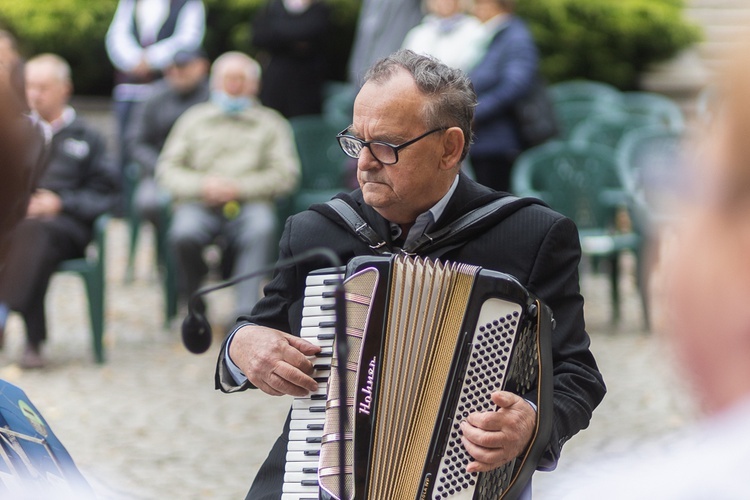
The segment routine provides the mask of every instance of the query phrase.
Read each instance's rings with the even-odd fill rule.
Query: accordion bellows
[[[488,473],[468,474],[464,471],[471,458],[461,445],[459,423],[472,412],[495,410],[490,394],[497,390],[508,390],[520,395],[537,391],[540,373],[538,327],[541,305],[511,276],[468,265],[433,261],[426,259],[401,256],[355,258],[348,266],[345,287],[348,358],[342,361],[346,368],[346,398],[342,400],[339,389],[338,359],[334,351],[327,388],[326,406],[317,474],[323,497],[385,499],[502,498],[518,480],[521,468],[535,468],[524,456]],[[345,446],[345,492],[340,491],[339,445]],[[340,430],[340,411],[345,408],[347,427]],[[546,440],[544,428],[535,437]]]

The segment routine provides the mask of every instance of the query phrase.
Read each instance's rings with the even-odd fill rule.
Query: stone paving
[[[5,349],[0,355],[0,376],[22,387],[37,406],[102,499],[241,499],[282,425],[290,399],[276,398],[252,391],[228,396],[213,390],[213,374],[218,335],[212,349],[204,355],[189,354],[180,343],[179,320],[168,328],[163,327],[162,294],[153,264],[153,239],[148,227],[143,233],[136,263],[135,281],[124,283],[127,237],[124,221],[113,218],[108,229],[106,342],[108,359],[104,366],[94,364],[82,281],[75,275],[55,274],[48,297],[49,339],[45,350],[51,365],[42,371],[22,371],[15,363],[22,351],[23,331],[19,318],[11,315]],[[609,387],[609,393],[595,413],[591,426],[567,443],[559,469],[552,473],[537,473],[534,482],[535,498],[554,498],[555,482],[574,464],[584,463],[599,452],[619,453],[645,438],[654,437],[679,428],[691,419],[693,411],[678,378],[671,369],[657,337],[643,331],[640,306],[631,277],[623,285],[623,321],[615,328],[609,323],[608,284],[604,277],[585,272],[582,287],[587,300],[586,314],[593,349]],[[209,307],[216,317],[228,314],[232,296],[218,294],[210,298]]]

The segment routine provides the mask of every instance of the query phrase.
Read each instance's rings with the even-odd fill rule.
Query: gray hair
[[[221,84],[219,83],[228,69],[235,66],[242,69],[249,81],[256,81],[260,80],[261,74],[261,68],[259,63],[248,55],[238,51],[229,51],[219,56],[214,62],[211,67],[211,73],[210,80],[211,88],[218,88]]]
[[[66,60],[57,54],[49,53],[44,53],[33,57],[26,62],[26,68],[29,68],[37,66],[48,66],[53,70],[55,77],[58,81],[65,84],[72,85],[71,70],[70,66]]]
[[[402,49],[376,62],[365,74],[364,81],[372,81],[376,83],[386,83],[398,69],[405,69],[411,74],[419,90],[429,99],[423,111],[425,120],[428,128],[452,127],[456,126],[462,129],[465,141],[461,161],[467,156],[472,140],[472,125],[477,99],[471,82],[463,71],[448,66],[431,56],[419,55],[409,49]]]

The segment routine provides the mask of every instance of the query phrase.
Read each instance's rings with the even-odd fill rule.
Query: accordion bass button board
[[[540,389],[541,352],[550,353],[549,338],[539,338],[541,303],[511,276],[473,266],[402,256],[354,258],[345,269],[310,274],[307,281],[301,335],[323,349],[313,362],[320,389],[306,398],[297,398],[293,403],[283,500],[328,498],[343,499],[499,499],[518,489],[519,476],[526,482],[536,465],[528,454],[488,473],[466,474],[465,467],[472,459],[462,446],[459,423],[472,412],[496,410],[489,394],[500,389],[524,395]],[[334,283],[345,275],[347,360],[337,360],[335,344]],[[339,363],[345,364],[346,398],[339,395]],[[537,428],[536,436],[544,445],[549,432],[546,424]],[[340,429],[340,411],[346,411],[346,428]],[[340,464],[339,447],[344,446],[346,461]],[[343,465],[345,491],[341,491],[341,469]]]

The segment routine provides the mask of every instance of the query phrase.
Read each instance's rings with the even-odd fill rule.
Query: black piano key
[[[318,486],[319,484],[317,479],[311,480],[313,479],[307,480],[303,479],[301,482],[301,485],[304,486]]]
[[[310,423],[312,424],[307,424],[307,427],[305,427],[309,430],[324,430],[324,424],[320,423]]]
[[[321,296],[324,298],[335,298],[335,292],[331,291],[325,291],[327,292],[322,292]]]
[[[323,351],[318,353],[315,356],[318,358],[330,358],[333,356],[333,352]]]
[[[330,362],[329,364],[315,364],[314,366],[314,370],[330,370],[331,366]]]
[[[317,335],[317,339],[320,340],[335,340],[335,334],[333,333],[330,333],[326,334],[321,334]]]
[[[328,377],[314,377],[314,380],[318,383],[323,383],[328,381]]]
[[[303,452],[304,456],[319,456],[320,454],[320,450],[306,450]]]
[[[312,413],[325,413],[326,409],[325,410],[325,406],[311,406],[308,410]]]
[[[335,304],[324,304],[320,306],[321,311],[328,311],[335,310]]]
[[[311,396],[311,400],[326,400],[326,394],[312,394]]]
[[[334,321],[322,321],[317,325],[321,328],[333,328],[336,326],[336,322]]]
[[[306,443],[322,443],[322,437],[307,437],[306,439]]]
[[[327,279],[323,280],[323,284],[326,285],[335,285],[339,283],[340,281],[339,279],[335,278],[331,279]]]
[[[302,472],[305,474],[317,474],[318,470],[318,468],[316,467],[306,467],[302,469]]]

